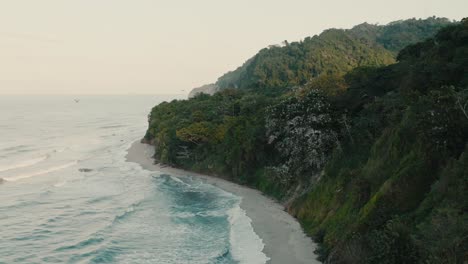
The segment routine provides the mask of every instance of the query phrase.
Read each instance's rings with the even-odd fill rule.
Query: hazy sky
[[[187,93],[191,88],[215,81],[222,74],[239,66],[263,47],[286,40],[293,41],[317,34],[330,27],[345,28],[364,22],[383,24],[395,20],[415,17],[422,18],[434,15],[459,20],[468,14],[468,0],[349,0],[345,1],[327,0],[235,0],[175,0],[169,1],[151,0],[0,0],[0,94],[124,94],[128,93],[143,94],[172,94]]]

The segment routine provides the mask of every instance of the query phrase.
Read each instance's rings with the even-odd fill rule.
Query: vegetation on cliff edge
[[[201,172],[227,177],[234,181],[255,187],[287,203],[289,212],[298,218],[307,233],[320,243],[319,257],[328,263],[462,263],[468,260],[468,104],[468,20],[442,28],[433,38],[406,47],[398,53],[397,63],[388,65],[367,57],[374,62],[360,67],[351,63],[355,58],[336,51],[337,61],[351,66],[338,72],[324,70],[315,76],[298,81],[297,76],[302,76],[296,68],[291,75],[281,67],[277,71],[287,77],[265,82],[245,82],[249,89],[225,89],[211,96],[201,94],[188,100],[163,103],[153,108],[149,118],[149,127],[145,138],[156,146],[155,158],[161,162]],[[274,51],[263,54],[288,65],[288,58],[274,56]],[[390,39],[385,43],[401,43]],[[346,34],[334,39],[348,38]],[[333,31],[326,34],[339,34]]]

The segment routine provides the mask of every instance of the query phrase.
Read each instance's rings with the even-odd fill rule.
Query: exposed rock
[[[141,143],[143,144],[154,145],[154,139],[152,139],[150,140],[144,137],[144,138],[141,139],[140,142]]]
[[[212,95],[219,90],[219,89],[218,85],[214,84],[209,84],[196,88],[192,89],[188,96],[188,98],[191,98],[197,95],[198,94],[202,93],[210,95]]]

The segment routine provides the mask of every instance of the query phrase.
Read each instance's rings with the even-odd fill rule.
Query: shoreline
[[[195,176],[201,178],[209,184],[213,185],[242,198],[240,206],[251,220],[251,223],[255,233],[262,239],[264,246],[263,253],[270,258],[267,264],[282,264],[286,263],[291,264],[320,263],[316,258],[318,257],[313,253],[316,247],[311,238],[307,237],[303,231],[299,223],[290,215],[284,211],[284,207],[280,204],[262,194],[260,191],[219,178],[188,171],[171,167],[163,167],[158,164],[154,164],[153,156],[154,150],[152,146],[135,141],[128,150],[125,161],[139,164],[143,169],[162,172],[178,176]]]

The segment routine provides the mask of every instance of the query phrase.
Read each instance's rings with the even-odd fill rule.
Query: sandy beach
[[[265,245],[263,251],[270,259],[269,264],[289,264],[320,263],[313,252],[317,246],[305,235],[297,221],[291,216],[285,212],[282,205],[267,197],[257,190],[243,186],[218,178],[169,167],[162,167],[158,164],[154,164],[152,157],[154,150],[152,146],[136,141],[130,148],[127,155],[127,161],[137,163],[145,169],[167,173],[176,176],[196,176],[201,178],[208,183],[216,186],[226,191],[242,197],[241,207],[252,221],[252,225],[255,232],[263,241]]]

